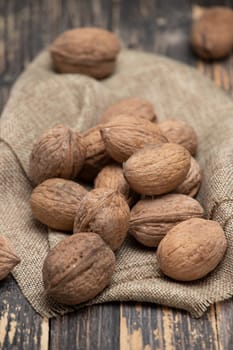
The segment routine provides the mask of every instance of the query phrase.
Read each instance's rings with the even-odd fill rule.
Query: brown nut
[[[157,124],[155,124],[145,119],[138,117],[134,117],[125,115],[121,115],[113,118],[113,120],[101,127],[101,134],[107,151],[110,156],[117,162],[122,163],[125,161],[134,153],[139,149],[143,148],[147,144],[157,144],[167,142],[167,140],[161,132]]]
[[[205,10],[202,16],[193,23],[191,34],[191,43],[193,49],[197,55],[204,59],[219,59],[224,57],[230,54],[232,50],[233,46],[233,13],[232,9],[224,7],[213,7]]]
[[[195,218],[182,222],[171,229],[160,243],[157,252],[157,260],[160,268],[164,274],[176,280],[183,281],[192,281],[204,277],[216,267],[222,259],[226,250],[227,242],[223,231],[218,222],[196,218]]]
[[[69,30],[60,35],[51,45],[50,52],[55,70],[61,73],[78,73],[87,75],[99,79],[106,77],[114,72],[117,54],[120,50],[120,42],[115,34],[103,29],[97,28],[80,28]]]
[[[79,178],[85,181],[89,182],[93,180],[101,169],[108,163],[109,163],[111,159],[109,155],[108,155],[106,151],[105,146],[100,133],[100,129],[102,125],[98,125],[88,130],[83,134],[84,143],[86,147],[86,156],[83,168],[79,175]]]
[[[86,189],[77,183],[63,179],[55,178],[53,179],[49,179],[45,181],[36,187],[33,191],[31,195],[30,201],[32,212],[35,218],[44,224],[49,226],[51,228],[64,231],[71,231],[73,228],[74,219],[81,200],[87,193]]]
[[[129,233],[136,238],[136,240],[146,246],[152,247],[156,247],[161,240],[172,227],[185,220],[195,217],[202,217],[204,212],[198,201],[188,196],[180,194],[169,194],[153,199],[145,199],[138,201],[136,205],[132,208],[130,220]]]
[[[79,304],[87,301],[93,298],[101,292],[110,283],[115,267],[115,258],[114,254],[108,246],[103,241],[100,236],[94,233],[79,233],[66,238],[56,245],[48,254],[44,262],[43,269],[43,280],[46,293],[50,296],[57,302],[64,304],[71,305]]]
[[[194,197],[197,193],[200,187],[201,181],[201,170],[199,165],[195,158],[191,157],[191,163],[189,171],[185,179],[175,190],[176,193],[179,193],[188,195],[192,197]]]
[[[115,117],[119,115],[126,114],[135,117],[139,117],[147,119],[151,121],[155,121],[157,118],[155,114],[153,106],[150,102],[145,99],[141,98],[128,98],[119,101],[112,105],[108,108],[107,109],[100,118],[100,123],[103,123],[111,121],[113,117]]]
[[[111,189],[117,191],[118,191],[124,195],[129,205],[130,206],[135,203],[137,196],[137,194],[132,191],[129,186],[124,176],[122,167],[119,164],[115,163],[111,163],[113,164],[106,165],[99,173],[95,179],[94,184],[95,182],[95,188],[102,188]]]
[[[20,258],[17,256],[15,251],[12,245],[10,240],[7,237],[0,235],[0,280],[4,279],[13,269],[20,262]]]
[[[62,125],[58,125],[44,133],[34,145],[33,148],[30,159],[30,178],[36,185],[49,178],[59,177],[69,179],[74,179],[78,174],[84,164],[86,149],[81,135],[77,132],[72,130],[68,127]]]
[[[172,143],[166,143],[158,145],[147,146],[133,154],[123,165],[124,174],[131,188],[135,191],[141,194],[152,195],[159,195],[172,191],[180,185],[184,180],[190,168],[190,154],[185,148],[180,145]]]
[[[129,207],[123,196],[118,192],[103,188],[99,188],[91,191],[83,198],[78,209],[74,224],[74,233],[83,232],[94,232],[100,235],[101,237],[110,247],[114,251],[120,247],[126,236],[129,225],[130,213]]]
[[[190,125],[183,121],[179,120],[166,120],[158,124],[161,130],[164,135],[168,140],[170,142],[176,143],[181,145],[184,147],[193,155],[196,153],[197,147],[197,136],[195,130]]]

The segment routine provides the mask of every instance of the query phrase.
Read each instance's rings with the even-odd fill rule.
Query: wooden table
[[[32,1],[22,0],[0,0],[0,62],[1,78],[0,104],[2,108],[7,100],[10,89],[19,75],[38,52],[54,39],[58,34],[67,28],[91,25],[101,26],[117,32],[128,47],[162,54],[187,63],[195,67],[232,95],[233,91],[233,56],[221,62],[210,64],[204,63],[196,58],[190,50],[188,39],[192,13],[192,2],[183,0],[154,1],[150,0],[82,0],[36,0]],[[69,349],[120,350],[185,349],[233,349],[233,303],[232,299],[212,306],[201,319],[193,319],[185,312],[150,304],[120,303],[93,306],[57,319],[43,319],[36,313],[25,299],[13,278],[9,277],[0,283],[0,349],[45,349],[62,350]],[[227,1],[198,1],[199,5],[225,4],[233,7],[233,0]]]

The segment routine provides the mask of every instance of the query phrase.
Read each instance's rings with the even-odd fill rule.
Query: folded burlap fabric
[[[118,300],[124,301],[131,300],[157,303],[188,310],[191,314],[197,317],[201,315],[211,303],[228,298],[233,294],[233,166],[232,158],[233,152],[233,101],[223,92],[193,69],[163,57],[132,51],[124,51],[120,54],[116,73],[111,77],[100,82],[81,75],[62,75],[52,72],[49,54],[45,51],[29,66],[15,84],[1,118],[0,167],[0,232],[11,239],[22,261],[13,273],[23,293],[35,309],[43,316],[54,316],[74,309],[55,304],[44,295],[41,271],[44,259],[50,247],[64,237],[61,233],[49,232],[46,227],[34,220],[30,211],[29,200],[32,187],[28,177],[29,157],[34,141],[46,129],[62,123],[82,131],[96,124],[101,113],[109,104],[123,97],[134,96],[144,97],[151,101],[160,120],[175,118],[187,121],[195,128],[199,138],[198,159],[203,170],[203,182],[198,198],[204,207],[207,217],[219,221],[224,229],[228,240],[228,248],[224,259],[215,271],[203,279],[190,283],[178,283],[163,276],[158,269],[154,251],[144,248],[131,239],[127,241],[117,254],[117,266],[111,285],[90,303],[99,303]]]

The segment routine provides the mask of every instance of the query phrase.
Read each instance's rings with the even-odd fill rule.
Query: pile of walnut
[[[203,209],[197,200],[193,198],[197,193],[201,182],[201,170],[194,157],[197,147],[197,138],[194,129],[184,121],[176,120],[168,120],[158,123],[151,103],[141,98],[128,98],[109,107],[100,118],[100,123],[82,134],[66,126],[60,125],[44,133],[34,145],[30,160],[30,172],[32,180],[36,186],[32,193],[30,202],[34,217],[54,230],[73,232],[71,236],[63,240],[52,249],[45,260],[43,270],[43,277],[46,293],[58,302],[71,305],[81,303],[91,299],[98,294],[110,283],[115,264],[115,252],[120,248],[126,237],[127,232],[145,247],[157,248],[157,261],[163,273],[176,280],[189,281],[201,278],[214,269],[223,258],[226,248],[226,241],[223,230],[217,222],[203,219]],[[78,181],[94,182],[94,190],[87,191]]]

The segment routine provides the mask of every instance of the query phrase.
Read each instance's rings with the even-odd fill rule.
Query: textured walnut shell
[[[147,146],[133,154],[123,165],[124,174],[131,188],[135,191],[141,194],[152,195],[160,195],[172,191],[180,185],[184,180],[190,168],[190,159],[191,157],[188,151],[180,145],[172,143],[165,143],[159,145]]]
[[[100,235],[101,237],[110,247],[114,251],[120,247],[126,236],[129,225],[130,213],[129,207],[123,196],[118,192],[103,188],[99,188],[91,191],[83,198],[78,209],[74,224],[74,233],[83,232],[94,232]]]
[[[43,269],[43,280],[46,293],[59,303],[70,305],[80,304],[93,298],[97,295],[110,283],[115,267],[115,258],[114,254],[108,246],[103,241],[100,236],[94,233],[79,233],[66,238],[56,245],[48,254],[44,262]]]
[[[154,111],[153,105],[148,101],[142,98],[128,98],[119,101],[116,103],[112,105],[104,112],[100,118],[100,123],[103,123],[111,121],[113,117],[124,114],[129,115],[135,117],[139,117],[147,119],[151,121],[155,121],[157,118]]]
[[[87,75],[96,78],[103,78],[109,76],[114,71],[117,54],[120,50],[120,42],[115,34],[100,28],[86,28],[73,29],[65,32],[58,37],[51,45],[50,49],[53,65],[56,71],[63,73],[78,73]]]
[[[69,179],[74,179],[78,174],[84,163],[86,151],[82,136],[77,132],[72,130],[68,127],[62,125],[58,125],[44,133],[34,145],[33,148],[30,159],[30,177],[36,185],[49,178],[59,177]]]
[[[103,140],[101,136],[100,129],[103,125],[99,125],[87,130],[83,135],[84,143],[86,147],[86,156],[83,168],[79,175],[79,178],[85,181],[91,181],[95,178],[98,173],[106,164],[110,162],[111,158],[106,151],[105,146]]]
[[[8,238],[1,235],[0,238],[0,280],[4,279],[13,269],[20,262],[20,258],[17,256],[15,251],[12,245],[10,240]]]
[[[118,191],[124,195],[129,205],[130,206],[135,203],[135,202],[137,198],[137,194],[132,191],[129,186],[124,176],[122,167],[118,164],[110,164],[106,166],[99,172],[99,173],[95,179],[94,184],[95,182],[95,188],[102,188],[111,189],[117,191]]]
[[[188,196],[180,194],[169,194],[153,199],[143,199],[137,202],[137,204],[132,208],[130,220],[129,233],[137,239],[141,243],[146,246],[152,247],[156,247],[161,240],[172,227],[185,220],[195,217],[202,217],[204,212],[198,201]]]
[[[202,16],[193,23],[191,34],[191,42],[193,49],[197,55],[204,59],[219,59],[224,57],[231,53],[233,46],[233,13],[232,9],[223,7],[213,7],[205,10]]]
[[[157,144],[167,142],[167,140],[161,132],[157,124],[155,124],[145,119],[137,117],[132,118],[132,117],[126,115],[122,115],[114,118],[113,120],[101,127],[101,133],[103,140],[105,144],[106,150],[111,157],[116,161],[120,163],[124,162],[134,153],[139,149],[143,148],[147,144]]]
[[[72,231],[75,216],[81,200],[87,193],[86,189],[80,185],[72,181],[58,178],[50,179],[45,181],[36,187],[33,191],[31,195],[30,201],[32,212],[35,218],[44,224],[54,229],[65,231]]]
[[[200,187],[201,181],[201,170],[199,165],[195,158],[191,157],[191,163],[189,171],[185,179],[175,190],[175,192],[188,195],[192,197],[194,197],[197,193]]]
[[[218,265],[222,259],[226,250],[227,242],[223,231],[218,222],[196,218],[195,218],[182,222],[171,229],[160,243],[157,252],[157,260],[160,267],[164,274],[176,280],[183,281],[192,281],[204,277]]]
[[[169,142],[171,142],[179,144],[186,148],[193,156],[196,152],[197,146],[197,136],[195,130],[190,125],[183,121],[179,120],[167,120],[160,123],[159,124],[160,127],[163,134],[165,135]]]

